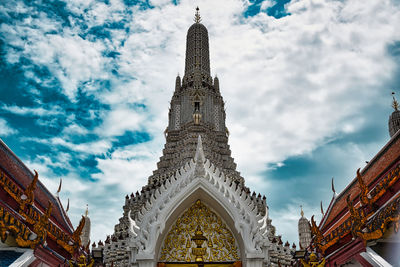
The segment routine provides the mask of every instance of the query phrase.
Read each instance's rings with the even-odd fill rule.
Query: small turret
[[[181,86],[181,79],[179,75],[179,73],[176,78],[175,92],[178,92],[180,90]]]
[[[390,115],[389,120],[389,132],[391,138],[400,128],[400,116],[399,105],[394,95],[396,93],[392,92],[393,98],[392,106],[394,110],[392,114]]]
[[[302,206],[300,206],[301,208],[301,217],[299,220],[298,225],[298,229],[299,239],[300,249],[305,249],[310,245],[311,239],[311,230],[309,221],[304,217],[304,213],[302,209]]]
[[[217,76],[215,76],[214,81],[214,87],[216,92],[219,92],[219,80]]]

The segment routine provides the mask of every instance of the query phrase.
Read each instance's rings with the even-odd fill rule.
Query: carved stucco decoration
[[[207,239],[202,248],[206,250],[204,258],[204,261],[212,262],[235,261],[239,260],[237,244],[232,233],[218,215],[205,205],[199,200],[198,200],[178,218],[168,233],[164,241],[159,261],[164,262],[195,262],[195,256],[190,251],[197,246],[192,240],[197,228],[201,229],[202,233]]]
[[[157,238],[165,229],[165,223],[178,204],[188,197],[192,191],[193,193],[197,188],[201,188],[225,208],[234,223],[234,230],[239,234],[243,241],[244,251],[246,255],[268,259],[268,251],[269,241],[267,235],[268,228],[267,226],[268,212],[266,211],[265,216],[257,215],[257,206],[251,199],[249,195],[229,179],[213,164],[207,159],[205,159],[200,136],[199,135],[197,150],[194,159],[190,161],[183,167],[176,171],[174,175],[168,179],[161,187],[157,189],[150,199],[144,204],[135,221],[130,220],[135,226],[130,228],[130,237],[129,246],[131,251],[135,249],[135,259],[157,258],[155,254],[157,243]]]

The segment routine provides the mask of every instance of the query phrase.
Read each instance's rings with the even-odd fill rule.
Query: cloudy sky
[[[65,206],[70,198],[70,217],[76,226],[88,202],[92,221],[92,240],[103,240],[120,218],[125,195],[140,189],[155,168],[164,144],[163,131],[167,124],[167,114],[177,73],[183,74],[186,31],[193,22],[194,8],[199,5],[203,23],[209,30],[212,75],[218,75],[227,110],[227,125],[231,133],[229,142],[239,169],[251,189],[266,195],[273,223],[284,240],[297,243],[297,221],[300,215],[299,205],[303,205],[307,218],[314,214],[320,219],[320,200],[327,207],[332,196],[330,181],[335,176],[336,191],[341,191],[354,176],[356,169],[365,165],[389,139],[387,121],[391,111],[391,91],[400,92],[400,0],[267,0],[263,1],[229,0],[220,1],[118,0],[7,0],[0,3],[0,136],[30,169],[38,170],[42,182],[55,193],[60,177],[64,180],[60,196]]]

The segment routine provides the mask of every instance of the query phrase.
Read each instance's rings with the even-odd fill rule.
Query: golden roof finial
[[[194,19],[195,23],[200,23],[201,21],[201,17],[199,11],[199,7],[197,7],[196,10],[195,18]]]
[[[301,211],[301,216],[304,217],[304,211],[303,213],[302,205],[300,205]]]
[[[399,104],[396,98],[395,97],[395,92],[392,92],[393,101],[392,103],[392,107],[396,110],[394,111],[398,111],[399,109]]]
[[[89,213],[88,208],[88,203],[86,206],[85,217],[88,217],[88,211]]]

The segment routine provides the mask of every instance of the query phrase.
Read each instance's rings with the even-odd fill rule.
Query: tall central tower
[[[213,79],[210,74],[209,43],[208,32],[205,26],[201,23],[201,19],[197,9],[195,17],[195,23],[188,29],[186,47],[185,70],[183,79],[179,76],[176,77],[175,89],[171,102],[171,106],[169,110],[169,120],[167,128],[165,131],[166,138],[166,142],[162,157],[158,163],[157,168],[149,178],[149,185],[162,181],[177,169],[184,165],[195,153],[198,134],[202,136],[205,157],[211,160],[239,185],[244,187],[244,180],[236,170],[236,165],[233,160],[228,142],[228,137],[229,133],[225,124],[225,116],[224,102],[219,90],[219,82],[217,76]]]
[[[290,265],[292,256],[288,243],[284,246],[279,237],[275,236],[275,231],[268,216],[266,198],[249,190],[244,184],[244,180],[237,171],[228,143],[229,134],[225,124],[224,102],[220,93],[218,78],[211,78],[210,71],[208,32],[201,19],[197,8],[194,24],[188,29],[186,49],[185,70],[183,78],[177,77],[169,111],[168,125],[165,131],[166,143],[156,169],[141,190],[126,196],[123,215],[115,227],[113,235],[105,240],[104,251],[106,265],[124,266],[152,267],[156,266],[173,267],[175,263],[192,263],[205,262],[212,264],[242,262],[245,267],[263,267],[272,262]]]

